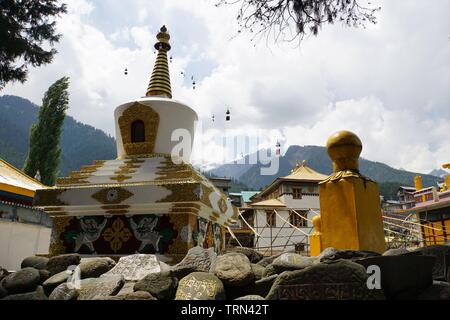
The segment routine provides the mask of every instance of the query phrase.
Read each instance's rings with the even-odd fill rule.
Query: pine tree
[[[35,67],[50,63],[57,52],[52,46],[58,42],[61,36],[56,33],[56,23],[55,18],[62,14],[67,12],[66,5],[61,4],[59,0],[41,0],[37,1],[23,0],[0,0],[0,90],[4,87],[6,83],[14,81],[19,81],[23,83],[26,79],[29,64]]]
[[[39,115],[37,123],[32,126],[30,130],[30,147],[27,159],[25,163],[24,172],[33,178],[39,170],[41,178],[41,182],[49,186],[53,186],[56,181],[61,155],[60,141],[65,114],[69,103],[69,95],[68,91],[69,81],[69,77],[63,77],[52,85],[45,94],[42,105],[39,111]]]

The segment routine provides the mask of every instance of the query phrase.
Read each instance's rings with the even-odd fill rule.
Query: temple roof
[[[21,171],[5,161],[0,158],[0,190],[3,191],[20,195],[29,197],[33,197],[36,189],[41,189],[47,187],[35,179],[30,177]]]
[[[268,200],[267,200],[251,204],[252,207],[286,207],[280,200],[276,199],[270,199]]]
[[[291,180],[319,182],[325,180],[328,176],[320,173],[308,167],[306,161],[303,161],[302,165],[300,165],[297,161],[296,167],[292,170],[290,175],[280,178],[282,179]]]
[[[303,161],[302,166],[298,161],[295,167],[288,176],[280,177],[276,179],[259,193],[251,197],[253,200],[257,200],[272,192],[273,189],[277,187],[284,182],[293,182],[318,183],[328,178],[328,176],[317,172],[314,170],[308,167],[306,161]]]

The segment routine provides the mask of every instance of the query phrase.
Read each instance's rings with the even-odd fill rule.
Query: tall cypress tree
[[[41,178],[41,182],[49,186],[53,186],[56,181],[61,154],[60,141],[62,131],[62,127],[69,104],[69,95],[68,91],[69,81],[69,77],[63,77],[52,85],[45,94],[42,105],[39,111],[39,117],[37,123],[32,126],[30,130],[30,146],[28,156],[25,163],[24,172],[33,178],[39,170]]]

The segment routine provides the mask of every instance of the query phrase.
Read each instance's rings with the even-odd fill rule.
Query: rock
[[[264,297],[266,297],[270,291],[274,283],[278,277],[278,275],[273,275],[262,279],[255,282],[255,285],[253,291],[254,294]]]
[[[246,255],[250,262],[255,264],[262,260],[264,258],[263,254],[262,254],[255,250],[250,248],[244,247],[236,247],[234,248],[233,248],[228,252],[232,252],[241,253],[245,255]]]
[[[111,275],[98,278],[94,278],[84,279],[80,281],[80,289],[77,288],[78,294],[78,300],[91,300],[98,296],[111,296],[115,295],[120,291],[123,286],[125,281],[123,276],[119,275]]]
[[[175,300],[225,300],[225,290],[223,284],[219,278],[214,275],[210,273],[200,272],[194,272],[183,278],[179,283],[177,291]]]
[[[450,300],[450,284],[445,282],[434,281],[433,285],[432,285],[426,289],[418,296],[418,300]]]
[[[450,245],[435,245],[431,246],[419,248],[412,252],[422,255],[433,256],[436,258],[435,263],[433,270],[433,279],[445,281],[447,278],[447,271],[450,267]]]
[[[137,254],[124,257],[121,257],[118,263],[111,270],[101,276],[122,275],[126,281],[138,281],[142,279],[146,276],[153,273],[158,273],[161,271],[160,264],[156,256],[154,255]]]
[[[263,267],[257,264],[252,263],[251,266],[252,271],[254,275],[255,280],[259,280],[263,278],[264,273],[266,269]]]
[[[28,268],[30,267],[39,270],[46,269],[47,264],[49,260],[48,258],[44,257],[35,256],[31,256],[24,259],[21,264],[21,269]]]
[[[60,285],[68,281],[69,277],[71,277],[72,273],[72,271],[68,270],[59,273],[51,277],[45,281],[42,285],[46,294],[49,295]]]
[[[272,264],[272,267],[275,273],[273,274],[280,274],[285,271],[300,270],[311,266],[317,263],[319,259],[316,257],[308,257],[293,253],[286,253],[277,258],[276,258]]]
[[[17,300],[15,301],[21,300],[25,301],[26,300],[48,300],[47,296],[46,296],[42,287],[38,286],[35,291],[26,293],[16,294],[9,295],[3,299],[1,300]]]
[[[53,291],[49,296],[49,300],[76,300],[78,296],[78,291],[67,283],[63,283],[60,285],[55,289]]]
[[[432,285],[432,272],[435,258],[430,256],[410,255],[398,255],[396,256],[389,256],[369,257],[355,261],[367,268],[371,266],[379,266],[381,275],[381,286],[387,299],[415,299],[419,293],[426,288]]]
[[[65,271],[71,266],[75,266],[79,265],[81,258],[78,254],[65,254],[67,255],[62,255],[53,257],[49,259],[46,269],[49,271],[52,276],[63,271]]]
[[[404,248],[398,248],[396,249],[390,249],[383,253],[383,256],[390,256],[405,255],[413,253]]]
[[[7,293],[6,289],[2,288],[4,287],[0,285],[0,299],[1,299],[7,296],[8,295],[8,291]]]
[[[7,276],[10,274],[7,270],[0,267],[0,281],[1,281]]]
[[[322,263],[330,262],[335,261],[340,259],[349,260],[356,260],[362,258],[377,256],[380,256],[380,254],[375,252],[368,251],[348,250],[338,250],[334,248],[328,248],[323,251],[319,257],[319,261]]]
[[[167,264],[161,261],[159,262],[160,266],[160,272],[170,272],[171,270],[171,266],[170,266]]]
[[[275,275],[279,274],[278,273],[274,266],[272,265],[274,264],[269,264],[269,265],[265,267],[265,271],[263,273],[263,278],[269,277]]]
[[[300,270],[283,272],[275,281],[266,299],[271,300],[360,300],[383,299],[383,293],[379,290],[368,290],[367,281],[368,276],[364,267],[356,263],[346,260],[340,260],[333,262],[316,264],[308,268]]]
[[[166,300],[173,299],[176,293],[176,289],[178,284],[177,278],[173,277],[169,271],[164,273],[155,273],[147,275],[146,277],[136,283],[134,287],[134,291],[144,291],[148,292],[159,300]]]
[[[40,285],[42,285],[49,277],[50,279],[50,272],[44,269],[40,269],[42,270],[38,270],[39,272],[40,277],[39,284]]]
[[[229,286],[237,287],[244,286],[248,284],[254,280],[254,275],[250,263],[249,259],[244,255],[239,253],[228,253],[217,258],[212,268],[212,272],[222,281],[224,285]]]
[[[92,278],[97,278],[111,270],[115,266],[115,262],[109,258],[95,258],[91,259],[82,259],[79,265],[80,271],[80,275],[81,279]]]
[[[38,270],[33,268],[24,268],[15,273],[10,274],[2,280],[2,286],[6,289],[9,294],[14,294],[29,293],[35,291],[40,281],[40,275]]]
[[[134,285],[137,283],[133,281],[126,281],[125,283],[117,295],[124,295],[129,294],[134,292]]]
[[[181,262],[176,265],[172,268],[172,274],[179,279],[180,279],[191,273],[196,272],[209,272],[213,263],[218,255],[214,252],[214,248],[204,249],[201,247],[195,247],[190,249],[187,254]]]
[[[235,299],[236,300],[265,300],[264,298],[258,295],[249,295]]]
[[[136,291],[138,292],[134,292],[125,294],[119,294],[116,296],[97,296],[92,300],[104,300],[115,301],[136,300],[158,300],[149,293],[144,291]]]
[[[266,267],[271,264],[272,264],[274,260],[280,256],[285,253],[290,253],[288,252],[283,252],[283,253],[269,257],[266,257],[264,258],[260,261],[257,264],[261,266]]]

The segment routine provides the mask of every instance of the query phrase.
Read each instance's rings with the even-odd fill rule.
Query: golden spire
[[[168,63],[167,53],[171,48],[169,41],[171,36],[167,32],[167,28],[163,26],[157,36],[158,41],[155,45],[155,49],[158,50],[158,53],[153,71],[149,85],[147,91],[146,96],[164,96],[170,98],[172,98],[169,70]]]

